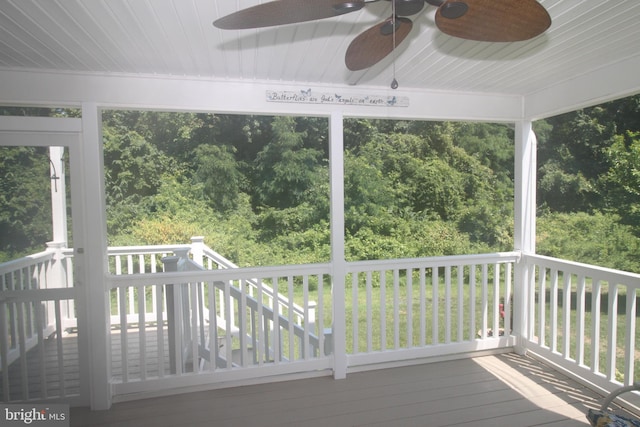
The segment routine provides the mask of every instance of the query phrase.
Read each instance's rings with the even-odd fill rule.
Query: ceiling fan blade
[[[551,19],[546,9],[535,0],[445,0],[436,12],[435,21],[439,29],[446,34],[465,39],[494,42],[511,42],[527,40],[537,36],[546,31],[551,26]]]
[[[385,21],[375,26],[370,28],[356,37],[351,43],[346,51],[345,62],[348,69],[352,71],[356,71],[368,68],[374,65],[393,51],[394,47],[393,43],[392,18],[390,18]],[[411,30],[413,25],[412,20],[402,17],[398,17],[396,21],[396,26],[395,41],[396,47],[404,40]]]
[[[240,10],[212,22],[215,27],[223,29],[243,29],[258,28],[288,24],[328,18],[359,10],[365,6],[365,0],[276,0]]]

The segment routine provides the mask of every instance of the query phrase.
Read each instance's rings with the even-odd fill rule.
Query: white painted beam
[[[346,271],[345,244],[344,185],[344,154],[343,131],[343,115],[335,111],[330,117],[329,130],[330,147],[329,151],[330,161],[330,193],[331,253],[332,275],[333,329],[332,333],[334,365],[334,378],[343,380],[346,376],[347,366],[346,343],[345,282]]]
[[[218,80],[140,75],[115,75],[5,71],[0,71],[0,103],[7,105],[35,105],[78,106],[85,102],[95,102],[99,107],[186,111],[206,111],[222,113],[237,113],[327,116],[338,110],[345,116],[382,118],[511,122],[522,118],[522,100],[521,96],[416,90],[409,91],[373,88],[364,86],[296,86],[280,83]],[[400,107],[318,104],[305,104],[267,101],[266,90],[302,92],[310,89],[315,93],[340,93],[343,97],[361,95],[409,97],[409,107]]]
[[[535,253],[536,225],[536,207],[537,147],[536,138],[530,121],[520,121],[516,123],[515,136],[515,180],[514,245],[514,249],[524,254]],[[514,334],[517,338],[516,351],[522,354],[526,351],[526,344],[529,333],[530,326],[527,321],[529,311],[534,306],[530,298],[529,286],[530,282],[530,269],[522,259],[516,264],[515,273],[513,311],[513,328]]]
[[[87,292],[87,306],[91,319],[87,324],[90,354],[91,390],[90,400],[92,409],[97,410],[110,409],[112,395],[110,385],[111,352],[109,334],[110,323],[109,300],[106,288],[107,260],[107,238],[102,136],[100,111],[95,103],[84,103],[82,107],[83,139],[83,172],[82,203],[84,223],[83,228],[82,250],[76,246],[76,255],[81,257],[84,270],[82,285]]]

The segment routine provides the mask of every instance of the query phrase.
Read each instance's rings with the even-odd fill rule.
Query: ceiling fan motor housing
[[[425,0],[388,0],[394,3],[395,11],[396,16],[409,16],[414,15],[418,13],[423,9],[425,4]]]

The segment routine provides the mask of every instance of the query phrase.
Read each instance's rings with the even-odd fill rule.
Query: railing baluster
[[[123,306],[126,307],[126,314],[135,314],[135,300],[133,290],[133,288],[130,288],[128,294],[128,299],[127,304]],[[134,270],[133,255],[127,255],[127,274],[133,274]]]
[[[351,287],[352,295],[351,293],[352,305],[352,317],[351,321],[352,329],[352,353],[355,354],[359,352],[359,324],[358,320],[359,316],[358,289],[358,282],[359,276],[357,272],[353,272],[351,276]]]
[[[272,288],[274,291],[274,296],[271,300],[272,307],[273,313],[273,336],[272,340],[273,344],[274,362],[275,364],[279,364],[281,360],[281,353],[282,345],[280,333],[280,324],[279,320],[280,314],[280,303],[278,297],[277,299],[279,285],[278,281],[278,277],[273,277],[272,282]]]
[[[435,345],[439,343],[439,269],[436,265],[432,269],[432,341],[431,345]]]
[[[213,371],[217,368],[218,350],[217,314],[216,301],[216,291],[214,282],[207,282],[208,287],[209,311],[209,329],[208,333],[209,345],[209,370]]]
[[[526,319],[529,319],[526,323],[526,335],[528,339],[537,342],[535,324],[536,307],[534,303],[536,296],[536,288],[535,284],[536,266],[531,266],[527,271],[526,283],[527,301],[528,301]]]
[[[386,315],[386,270],[379,270],[380,278],[380,329],[381,351],[385,351],[387,346]]]
[[[304,318],[305,320],[303,324],[304,329],[303,332],[303,352],[302,357],[305,360],[309,360],[311,355],[310,335],[310,331],[311,323],[305,319],[309,319],[309,277],[305,274],[303,277],[303,296]]]
[[[55,306],[56,332],[57,361],[58,363],[58,375],[60,391],[60,397],[62,398],[66,397],[66,384],[64,368],[64,359],[63,336],[62,320],[60,300],[55,300]]]
[[[145,316],[146,308],[145,287],[142,286],[137,287],[138,295],[138,321],[139,343],[139,357],[141,373],[141,380],[145,380],[147,377],[146,342],[146,325]]]
[[[551,272],[550,295],[550,319],[551,323],[550,348],[553,353],[558,352],[558,270],[554,268]]]
[[[452,325],[451,318],[451,312],[452,308],[451,301],[451,266],[448,265],[444,267],[445,294],[445,309],[444,313],[445,317],[445,333],[444,340],[445,344],[451,343],[451,329]]]
[[[40,398],[45,400],[48,396],[47,383],[47,373],[45,345],[43,327],[36,327],[38,347],[38,359],[40,382],[41,395]],[[44,320],[44,303],[35,302],[35,313],[36,325],[41,325]]]
[[[600,339],[601,317],[600,312],[601,300],[602,284],[601,280],[594,280],[592,292],[591,313],[591,360],[591,371],[595,373],[599,373],[600,367]]]
[[[563,348],[562,353],[565,358],[570,358],[570,340],[571,336],[570,334],[571,330],[570,326],[571,316],[571,291],[572,281],[571,274],[564,272],[563,275]]]
[[[616,379],[616,361],[617,353],[616,355],[617,343],[617,320],[618,298],[618,285],[616,284],[609,283],[608,321],[607,328],[608,336],[606,362],[606,375],[609,380],[612,381]]]
[[[420,346],[423,347],[426,345],[426,273],[424,267],[420,267],[419,270],[420,296]]]
[[[546,268],[541,266],[538,270],[538,339],[538,343],[543,347],[547,345],[545,341],[546,333],[546,312],[547,272]]]
[[[20,372],[22,396],[23,401],[30,399],[29,388],[26,343],[26,335],[24,317],[24,308],[25,302],[20,302],[16,304],[17,311],[18,335],[20,362]]]
[[[289,274],[287,284],[288,282],[288,298],[289,300],[287,310],[288,308],[288,317],[289,323],[288,327],[289,339],[289,360],[292,361],[296,360],[295,353],[295,346],[294,317],[293,306],[292,306],[294,298],[293,297],[293,276]]]
[[[493,337],[495,338],[500,336],[500,314],[499,310],[500,298],[500,266],[498,263],[494,263],[493,268],[494,275],[493,280],[493,303],[492,301],[493,309]]]
[[[584,365],[585,316],[585,303],[586,299],[585,290],[585,276],[581,274],[578,278],[576,297],[576,329],[577,327],[576,336],[576,362],[580,365]]]
[[[191,324],[189,332],[190,332],[189,343],[191,347],[191,356],[192,372],[197,373],[199,370],[199,347],[198,336],[199,330],[198,323],[200,311],[198,303],[198,282],[192,282],[188,284],[188,295],[189,301],[188,312],[189,316],[187,316]]]
[[[0,327],[0,355],[2,370],[3,373],[8,373],[9,365],[8,361],[9,349],[9,336],[7,328],[8,325]],[[11,398],[9,384],[9,375],[5,374],[2,377],[2,387],[4,400],[7,401],[13,400]],[[0,319],[6,319],[7,315],[6,304],[12,304],[0,299]]]
[[[246,297],[245,280],[241,279],[239,282],[240,291],[239,311],[239,340],[240,344],[241,366],[246,367],[248,364],[248,356],[247,333],[247,329],[246,312],[247,308]]]
[[[636,289],[628,289],[626,297],[625,342],[625,350],[624,355],[625,359],[624,380],[624,385],[632,385],[635,379],[634,376],[635,349],[636,327]]]
[[[155,285],[152,287],[155,297],[154,304],[156,312],[157,338],[158,366],[159,377],[163,378],[165,374],[165,364],[164,331],[164,312],[163,308],[164,292],[164,285]]]
[[[225,338],[225,345],[226,369],[231,370],[233,366],[232,334],[232,328],[233,328],[231,315],[232,313],[231,307],[233,304],[231,297],[230,288],[230,280],[224,280],[224,299],[225,303],[224,307],[226,333]]]
[[[505,336],[511,335],[511,322],[512,320],[511,315],[512,301],[511,303],[512,295],[512,263],[505,263],[505,272],[504,307],[504,324]]]
[[[482,266],[482,283],[481,281],[482,289],[481,299],[482,315],[482,320],[481,339],[487,339],[488,321],[488,264],[484,263]]]
[[[205,293],[206,285],[205,281],[197,284],[196,288],[197,290],[197,298],[198,320],[198,328],[199,334],[198,341],[199,345],[204,349],[206,344],[207,337],[207,333],[205,329],[206,320],[205,313],[208,317],[208,312],[206,306]],[[198,348],[198,356],[200,350]]]
[[[456,267],[457,271],[457,277],[458,281],[457,292],[457,337],[456,341],[460,342],[464,341],[464,334],[463,330],[464,324],[464,312],[465,314],[464,305],[464,268],[461,264]]]
[[[262,286],[263,280],[261,278],[256,279],[257,285],[256,295],[257,301],[257,315],[258,319],[257,324],[258,329],[257,334],[259,341],[257,348],[255,350],[257,354],[258,365],[263,365],[264,361],[268,359],[268,350],[264,348],[264,343],[268,342],[267,336],[269,333],[266,327],[265,329],[266,316],[264,316],[264,310],[263,306],[264,302],[263,297]]]
[[[400,349],[400,333],[399,304],[400,296],[399,271],[397,268],[393,270],[393,298],[394,320],[394,349]]]
[[[413,284],[412,269],[409,268],[405,270],[406,274],[406,310],[407,314],[406,319],[406,328],[407,340],[406,347],[409,348],[413,347]]]
[[[469,339],[472,341],[476,339],[476,299],[477,301],[476,292],[476,265],[471,263],[469,270],[470,303],[469,301],[470,309],[470,322]]]
[[[129,379],[128,364],[128,346],[127,339],[128,327],[126,307],[127,307],[127,287],[120,287],[118,290],[120,305],[120,333],[121,349],[122,381],[126,383]]]
[[[367,352],[373,351],[373,320],[372,293],[372,272],[367,270],[366,277],[366,320]]]
[[[319,356],[322,357],[326,355],[325,349],[324,310],[324,277],[322,274],[318,274],[317,279],[318,283],[317,284],[318,295],[317,308],[317,334],[319,337]]]

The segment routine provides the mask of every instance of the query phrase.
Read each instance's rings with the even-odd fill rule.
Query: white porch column
[[[109,346],[109,313],[109,300],[105,282],[108,266],[105,193],[101,117],[100,111],[95,103],[82,103],[82,122],[84,161],[83,169],[84,181],[82,200],[85,220],[83,242],[84,248],[76,248],[76,253],[83,256],[84,273],[83,278],[87,296],[88,319],[85,327],[89,341],[90,401],[92,410],[104,410],[110,408],[112,395],[110,385],[111,350]]]
[[[521,121],[516,123],[515,132],[515,180],[514,249],[524,255],[535,252],[536,226],[536,216],[537,140],[532,128],[532,121]],[[517,338],[516,351],[522,354],[526,353],[526,343],[531,327],[528,322],[528,314],[533,305],[529,304],[529,282],[530,272],[522,258],[516,265],[515,272],[514,307],[513,331]]]
[[[347,367],[346,342],[345,295],[345,280],[346,270],[344,232],[345,223],[344,214],[344,167],[343,116],[342,112],[333,112],[330,117],[329,127],[330,187],[331,258],[332,269],[333,333],[334,379],[345,379]]]
[[[57,147],[53,146],[49,147],[50,167],[51,189],[52,213],[53,237],[53,242],[58,243],[64,243],[65,248],[68,239],[67,228],[67,215],[66,192],[66,187],[64,163],[64,147]]]

